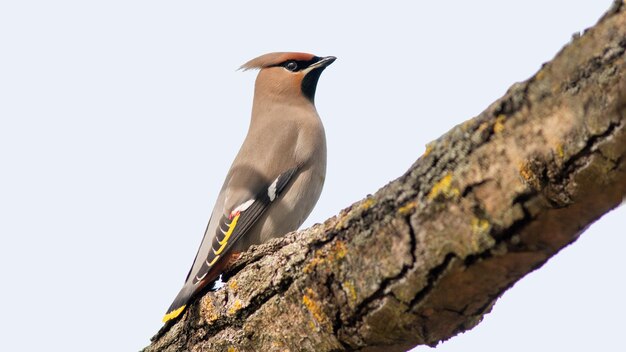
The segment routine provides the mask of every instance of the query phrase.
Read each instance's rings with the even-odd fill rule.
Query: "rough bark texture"
[[[620,204],[626,193],[626,3],[619,0],[594,28],[577,37],[528,81],[513,85],[506,95],[477,117],[463,123],[429,145],[425,154],[401,177],[322,224],[251,249],[236,263],[224,288],[198,299],[177,323],[161,333],[145,351],[337,351],[342,350],[403,351],[419,344],[435,344],[477,325],[502,293],[574,240],[599,217]]]

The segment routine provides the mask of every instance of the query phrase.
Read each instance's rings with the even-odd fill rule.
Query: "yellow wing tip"
[[[186,307],[186,305],[184,305],[179,308],[168,313],[163,317],[162,322],[165,323],[177,317],[183,312]]]

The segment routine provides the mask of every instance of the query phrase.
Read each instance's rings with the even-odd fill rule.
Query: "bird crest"
[[[308,61],[314,58],[315,56],[311,54],[298,52],[275,52],[262,55],[247,62],[240,67],[240,70],[244,71],[264,68],[278,65],[284,62],[289,60],[304,61]]]

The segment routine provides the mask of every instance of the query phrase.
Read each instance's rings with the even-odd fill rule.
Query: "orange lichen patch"
[[[530,181],[533,177],[534,179],[534,174],[530,169],[528,164],[526,163],[520,163],[518,167],[519,168],[520,176],[526,181]]]
[[[308,274],[312,272],[317,266],[324,262],[324,259],[319,250],[318,250],[316,251],[315,252],[314,257],[304,266],[303,271]]]
[[[311,289],[307,288],[303,297],[302,302],[313,318],[318,325],[327,330],[330,330],[330,323],[329,319],[326,315],[321,309],[322,305],[318,300],[317,294]]]
[[[348,281],[344,281],[342,284],[343,289],[346,293],[348,304],[351,308],[355,307],[356,299],[357,301],[357,296],[355,288],[352,282]]]
[[[240,299],[236,299],[229,309],[227,311],[229,315],[233,315],[242,308],[243,305],[241,300]]]
[[[345,257],[347,253],[347,250],[344,242],[339,240],[337,240],[333,246],[333,249],[330,257],[337,260]]]
[[[204,304],[201,307],[201,315],[203,316],[207,323],[211,323],[219,318],[219,315],[211,299],[212,298],[206,297],[203,301]]]
[[[238,289],[238,284],[236,280],[232,279],[228,281],[228,286],[233,293],[236,293]]]
[[[428,198],[433,201],[436,198],[441,195],[447,198],[455,198],[460,196],[460,189],[452,187],[452,174],[448,173],[441,179],[435,184],[429,193]]]
[[[238,352],[238,351],[235,347],[229,346],[227,350],[227,352]]]
[[[498,134],[502,132],[504,129],[504,122],[506,118],[506,116],[504,115],[499,115],[496,119],[493,128],[494,133]]]
[[[373,206],[376,202],[372,197],[369,197],[361,203],[359,207],[359,209],[363,211],[366,210],[367,210]]]
[[[340,216],[334,228],[336,230],[340,230],[345,227],[349,220],[353,218],[359,214],[369,209],[376,204],[376,200],[370,195],[364,200],[356,206],[352,207],[345,213],[340,214]]]
[[[477,129],[477,132],[480,133],[481,133],[486,130],[490,127],[490,124],[486,122],[482,122]]]
[[[534,171],[530,162],[521,162],[518,167],[520,176],[527,184],[531,186],[535,189],[541,189],[541,182]]]
[[[399,214],[404,216],[409,214],[413,212],[413,210],[417,207],[417,203],[414,201],[410,201],[412,202],[409,202],[399,208],[398,211]]]
[[[339,218],[334,227],[335,230],[339,230],[345,227],[348,217],[347,215],[344,215]]]
[[[564,150],[563,145],[564,144],[558,143],[555,149],[556,153],[559,158],[560,159],[564,159],[565,153],[564,155]]]
[[[320,250],[316,250],[313,258],[304,266],[303,271],[306,273],[310,273],[318,267],[323,266],[327,266],[327,270],[329,265],[335,263],[343,258],[347,255],[348,251],[344,242],[340,240],[338,240],[330,246],[330,248]]]
[[[432,152],[433,148],[432,144],[428,144],[427,146],[426,144],[426,148],[422,156],[422,157],[426,157],[428,155]]]
[[[488,234],[491,227],[489,221],[485,219],[480,219],[475,217],[471,219],[471,225],[472,231],[474,235],[484,235]]]

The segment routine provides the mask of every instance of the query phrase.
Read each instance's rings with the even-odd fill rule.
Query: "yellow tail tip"
[[[165,323],[177,317],[183,312],[186,307],[186,305],[184,305],[179,308],[168,313],[163,317],[162,322]]]

